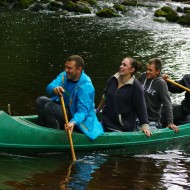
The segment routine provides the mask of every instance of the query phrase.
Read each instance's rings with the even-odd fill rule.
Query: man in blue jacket
[[[66,125],[66,130],[70,130],[73,131],[74,126],[77,126],[78,129],[87,135],[90,139],[94,140],[98,135],[103,134],[103,129],[101,125],[98,120],[94,111],[94,99],[95,91],[92,83],[90,77],[85,74],[83,68],[84,70],[84,61],[80,56],[76,55],[72,55],[66,60],[65,67],[65,71],[59,74],[56,79],[55,79],[48,85],[46,89],[47,93],[52,97],[50,98],[43,96],[37,99],[36,104],[37,102],[37,107],[39,120],[39,124],[50,128],[63,129],[64,127],[64,120],[63,113],[59,97],[62,93],[64,98],[69,122],[67,126]]]

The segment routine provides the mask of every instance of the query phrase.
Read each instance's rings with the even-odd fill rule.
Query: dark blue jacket
[[[135,79],[134,78],[130,79],[130,81],[120,88],[118,90],[118,85],[117,74],[113,76],[107,81],[107,82],[104,95],[105,95],[105,105],[103,109],[103,116],[102,121],[103,125],[107,130],[118,131],[134,131],[136,124],[136,120],[138,116],[138,118],[141,124],[148,124],[148,119],[145,102],[143,88],[141,83]]]
[[[181,103],[182,109],[185,115],[186,114],[190,114],[190,93],[186,92],[185,94],[185,98],[184,99]],[[177,81],[176,82],[188,88],[190,88],[190,74],[185,74],[187,75],[184,75],[182,79]],[[169,91],[173,93],[181,93],[185,91],[186,90],[184,90],[180,88],[175,85],[172,84],[168,82],[167,84],[168,86]]]

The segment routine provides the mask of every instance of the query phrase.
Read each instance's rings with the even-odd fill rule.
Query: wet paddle
[[[72,139],[71,132],[69,129],[68,132],[67,130],[70,145],[71,153],[72,153],[72,157],[73,161],[76,161],[76,158],[74,148]],[[64,101],[63,96],[60,96],[61,103],[63,112],[64,113],[65,123],[68,124],[68,119],[67,115]]]
[[[174,81],[170,79],[165,79],[166,81],[171,83],[186,91],[190,93],[190,89],[178,83],[177,83]]]

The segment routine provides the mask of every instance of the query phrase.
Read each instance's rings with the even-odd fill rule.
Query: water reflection
[[[28,189],[33,190],[53,190],[76,190],[93,190],[98,189],[102,190],[113,189],[115,190],[128,189],[188,189],[190,184],[190,167],[189,169],[190,158],[189,160],[190,152],[188,147],[184,147],[184,149],[167,150],[162,152],[161,151],[154,154],[144,154],[128,155],[127,153],[117,154],[84,153],[78,155],[79,159],[75,162],[71,163],[70,156],[64,155],[46,155],[42,157],[11,157],[3,156],[0,160],[1,173],[0,178],[0,189],[17,189],[24,190]]]
[[[1,164],[1,172],[0,189],[9,189],[9,187],[12,189],[18,189],[23,190],[27,189],[34,190],[54,189],[55,190],[70,190],[68,189],[77,190],[83,190],[87,188],[89,182],[93,179],[92,175],[99,169],[101,165],[105,163],[107,159],[107,155],[99,154],[92,154],[88,156],[79,156],[79,159],[75,162],[71,162],[66,155],[46,155],[43,157],[38,157],[34,158],[28,157],[9,157],[5,156],[3,160],[1,158],[0,166]],[[6,164],[7,161],[10,164]]]
[[[106,161],[105,155],[99,155],[95,157],[91,156],[89,157],[84,157],[84,159],[79,160],[76,162],[71,164],[68,170],[69,176],[68,174],[66,180],[63,180],[62,182],[62,186],[60,187],[64,187],[66,189],[78,190],[82,190],[87,189],[89,182],[93,179],[92,175],[96,172],[96,170],[100,168]]]
[[[94,180],[89,184],[89,188],[95,189],[95,183],[99,183],[96,185],[101,189],[113,189],[117,190],[126,189],[159,189],[160,185],[159,186],[160,177],[159,173],[161,173],[161,170],[155,166],[154,162],[150,159],[146,158],[140,158],[130,157],[121,155],[118,157],[111,157],[108,162],[107,162],[100,168],[99,173],[101,173],[101,175],[96,175],[94,176]],[[107,183],[100,183],[106,179]]]
[[[163,187],[167,189],[174,189],[178,190],[183,189],[188,189],[190,184],[189,175],[190,175],[189,170],[189,161],[187,158],[187,154],[182,151],[182,150],[175,149],[173,150],[169,150],[164,152],[160,152],[160,154],[152,154],[140,156],[138,156],[136,157],[150,158],[154,160],[155,160],[155,166],[162,169],[160,177],[160,185],[161,183]],[[183,148],[187,150],[189,148]]]
[[[187,158],[181,150],[176,149],[174,150],[169,150],[165,152],[158,152],[157,154],[147,155],[142,155],[130,156],[124,155],[110,156],[108,161],[99,169],[98,173],[95,173],[93,181],[90,182],[88,189],[95,189],[96,186],[100,189],[114,189],[118,190],[123,189],[166,189],[173,189],[177,190],[184,189],[189,189],[190,181],[189,174],[190,176],[189,167],[187,163]],[[106,179],[107,183],[103,183],[104,179]]]

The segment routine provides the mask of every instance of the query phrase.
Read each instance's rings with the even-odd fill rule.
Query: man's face
[[[79,80],[82,70],[82,67],[76,67],[76,62],[74,61],[66,61],[65,66],[65,71],[67,74],[67,78],[71,80],[75,81]]]
[[[156,71],[155,64],[147,64],[146,67],[146,78],[149,79],[153,79],[157,78],[160,73],[159,69],[158,71],[157,69]]]

